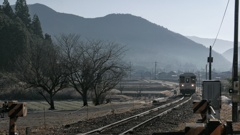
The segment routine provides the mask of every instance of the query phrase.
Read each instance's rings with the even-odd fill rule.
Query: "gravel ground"
[[[69,124],[76,123],[80,121],[87,123],[91,123],[92,119],[104,117],[108,118],[108,115],[110,115],[114,113],[116,115],[120,113],[128,112],[139,108],[143,108],[151,106],[151,104],[147,102],[140,102],[134,101],[134,105],[130,102],[123,103],[119,103],[105,104],[100,106],[96,106],[84,107],[79,110],[71,111],[52,111],[46,110],[46,112],[31,112],[25,117],[19,117],[16,123],[17,127],[17,131],[20,135],[25,134],[25,131],[27,127],[29,127],[31,134],[38,135],[54,134],[58,134],[60,135],[65,133],[58,132],[59,128],[62,128]],[[9,123],[9,119],[6,114],[5,118],[0,119],[0,135],[5,135],[8,133]]]
[[[180,124],[185,122],[193,116],[192,109],[192,101],[190,101],[190,102],[177,109],[175,109],[171,112],[166,115],[163,116],[152,123],[150,123],[148,127],[144,127],[143,130],[138,131],[134,134],[147,134],[155,132],[164,131],[174,131],[178,130]],[[138,113],[149,109],[149,107],[145,107],[147,108],[143,108],[130,111],[124,113],[116,114],[112,114],[97,118],[88,120],[89,121],[80,121],[77,123],[71,125],[67,125],[54,130],[54,133],[59,134],[73,134],[86,132],[92,129],[95,129],[105,125],[116,121],[133,115]],[[161,125],[161,127],[158,126]]]
[[[127,111],[122,113],[118,113],[110,114],[100,117],[92,119],[90,119],[86,121],[80,121],[74,124],[68,125],[66,125],[62,127],[55,129],[54,128],[54,133],[61,134],[70,134],[83,133],[103,126],[117,121],[131,116],[150,109],[156,107],[154,106],[149,105],[151,106],[146,106],[143,108],[136,109]]]
[[[96,109],[90,113],[86,119],[86,114],[82,115],[78,113],[70,114],[69,112],[59,113],[48,113],[52,115],[47,116],[47,123],[45,128],[40,117],[42,117],[42,113],[38,114],[31,114],[26,121],[30,123],[35,123],[40,121],[40,124],[36,128],[31,126],[30,130],[32,134],[39,135],[47,134],[50,135],[69,135],[88,131],[118,120],[125,118],[137,113],[141,112],[150,108],[152,106],[149,104],[135,104],[134,106],[130,104],[129,106],[124,106],[127,108],[121,108],[117,109],[117,108],[111,111],[111,107],[105,110]],[[190,102],[184,105],[179,108],[174,110],[166,115],[160,117],[153,122],[148,124],[150,125],[141,128],[133,133],[136,134],[150,134],[158,132],[179,131],[183,131],[185,127],[185,123],[191,123],[191,122],[195,123],[197,119],[200,119],[200,114],[192,114],[192,100]],[[231,106],[223,103],[221,113],[221,118],[223,122],[227,120],[231,119]],[[26,126],[17,127],[20,134],[25,134]],[[24,124],[24,118],[20,118],[17,123],[17,125]],[[235,129],[240,129],[239,122],[233,125]],[[7,132],[7,130],[0,130],[0,135],[5,135]],[[64,119],[67,121],[60,121],[60,119]],[[73,122],[75,124],[69,124]],[[39,119],[39,121],[36,120]],[[0,123],[1,124],[2,120]]]
[[[176,109],[175,109],[169,113],[160,117],[157,119],[156,119],[147,125],[138,130],[133,133],[136,134],[149,134],[161,132],[174,132],[184,130],[184,128],[183,126],[181,130],[179,126],[181,123],[185,123],[187,122],[193,117],[192,108],[192,102],[190,101],[182,106]]]

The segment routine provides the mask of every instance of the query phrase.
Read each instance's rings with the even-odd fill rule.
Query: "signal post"
[[[21,103],[16,101],[12,101],[8,102],[4,102],[1,107],[0,110],[2,111],[0,112],[1,114],[2,119],[4,117],[4,113],[8,112],[8,117],[10,118],[9,127],[9,135],[15,135],[16,133],[16,122],[19,116],[20,117],[25,117],[27,114],[27,107],[25,102]]]

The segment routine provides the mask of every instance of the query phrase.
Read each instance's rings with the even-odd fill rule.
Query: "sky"
[[[49,7],[58,12],[65,13],[74,14],[86,18],[91,18],[102,17],[114,13],[125,13],[130,14],[144,18],[153,23],[157,24],[166,28],[174,32],[181,34],[185,36],[195,36],[203,38],[215,38],[218,32],[228,0],[27,0],[27,4],[33,4],[38,3],[43,4]],[[230,0],[223,24],[219,34],[218,39],[233,41],[234,17],[234,6],[235,2],[234,0]],[[16,0],[8,0],[11,5],[16,4]],[[4,0],[0,0],[1,4]]]

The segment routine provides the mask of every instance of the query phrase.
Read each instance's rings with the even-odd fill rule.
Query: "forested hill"
[[[56,36],[62,33],[76,33],[80,34],[83,39],[88,38],[99,39],[117,42],[125,45],[128,51],[126,53],[126,60],[130,62],[136,66],[144,66],[151,69],[154,67],[154,62],[157,62],[160,69],[167,70],[190,70],[198,68],[199,69],[204,69],[207,62],[207,58],[209,54],[209,49],[177,33],[171,31],[163,27],[150,22],[146,19],[128,14],[111,14],[103,17],[95,18],[84,18],[79,16],[68,14],[63,13],[59,13],[51,9],[46,6],[39,4],[29,5],[29,10],[31,15],[37,14],[39,16],[43,30],[43,31],[52,35],[52,36]],[[230,70],[231,63],[226,60],[223,56],[215,52],[213,52],[214,61],[213,66],[216,70]]]
[[[31,18],[28,9],[28,8],[24,1],[17,1],[16,4],[16,8],[12,9],[8,1],[4,1],[2,6],[1,4],[0,7],[0,72],[11,72],[16,69],[16,61],[20,59],[20,56],[22,56],[33,42],[38,40],[39,41],[45,42],[46,41],[50,41],[51,39],[50,35],[46,34],[47,35],[43,35],[42,30],[39,19],[37,15],[33,15]]]

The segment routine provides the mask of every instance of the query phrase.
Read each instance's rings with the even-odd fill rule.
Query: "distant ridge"
[[[223,53],[223,56],[228,60],[231,62],[233,61],[233,48],[232,48],[228,50]],[[238,62],[240,59],[240,55],[238,55]],[[238,49],[238,52],[240,52],[240,46]]]
[[[125,60],[132,63],[134,66],[143,67],[150,70],[154,67],[154,62],[158,62],[158,71],[183,70],[181,71],[199,70],[204,69],[207,62],[207,58],[209,53],[207,48],[201,44],[195,42],[175,32],[169,31],[168,29],[150,22],[146,19],[128,14],[112,14],[96,18],[84,18],[79,16],[63,13],[59,13],[41,4],[36,4],[32,5],[29,5],[29,10],[31,15],[36,14],[39,16],[42,25],[43,31],[52,35],[52,36],[56,36],[62,33],[79,33],[83,39],[97,39],[117,42],[126,46],[127,50]],[[221,55],[219,53],[213,52],[214,59],[213,68],[220,71],[230,70],[230,62]]]
[[[229,41],[225,40],[217,39],[214,46],[213,45],[213,50],[214,50],[219,53],[221,54],[230,49],[233,48],[233,41]],[[196,42],[197,43],[199,43],[207,47],[208,47],[213,44],[215,39],[206,38],[202,38],[194,36],[188,36],[188,38]]]

